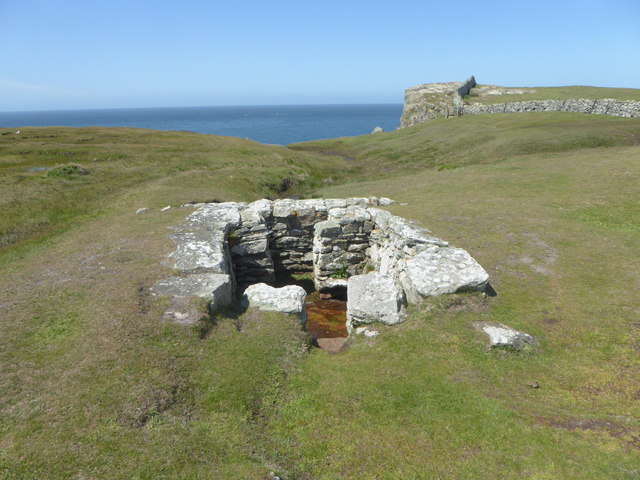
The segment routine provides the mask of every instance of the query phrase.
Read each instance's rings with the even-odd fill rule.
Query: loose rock
[[[503,324],[486,322],[479,322],[474,324],[475,328],[483,332],[489,336],[490,343],[490,347],[495,348],[513,348],[519,351],[528,346],[537,346],[537,340],[532,336],[526,333],[514,329]]]

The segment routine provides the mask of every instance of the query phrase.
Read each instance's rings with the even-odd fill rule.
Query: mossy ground
[[[270,470],[288,479],[381,478],[567,478],[628,479],[640,476],[640,327],[637,291],[640,274],[639,204],[636,191],[640,180],[640,120],[544,113],[453,118],[385,134],[296,145],[295,150],[261,145],[242,140],[181,133],[101,129],[22,129],[26,137],[0,136],[1,226],[6,240],[0,255],[0,479],[265,478]],[[398,200],[392,212],[420,222],[441,237],[469,251],[489,272],[499,296],[453,295],[412,307],[408,320],[372,339],[352,338],[350,348],[337,356],[312,348],[295,320],[276,315],[228,312],[214,317],[207,331],[160,322],[167,301],[149,295],[149,286],[172,272],[160,262],[172,249],[167,227],[181,222],[191,209],[160,207],[210,199],[249,200],[277,193],[283,178],[295,178],[298,192],[313,196],[387,195]],[[491,351],[471,323],[479,320],[502,322],[539,337],[540,347],[525,353]],[[72,163],[87,167],[88,175],[58,178],[27,169]],[[138,207],[150,207],[146,214],[134,215]]]

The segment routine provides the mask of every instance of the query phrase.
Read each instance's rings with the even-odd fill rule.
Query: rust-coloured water
[[[346,302],[334,299],[322,300],[317,292],[307,296],[306,310],[307,312],[307,329],[311,334],[314,339],[348,337],[348,332],[346,326]]]

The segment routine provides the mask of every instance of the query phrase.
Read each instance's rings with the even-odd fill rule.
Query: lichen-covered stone
[[[488,281],[489,277],[487,273],[465,250],[457,248],[433,246],[405,262],[405,267],[399,277],[408,299],[412,303],[418,303],[424,298],[444,294],[452,293],[462,290],[482,290]]]
[[[476,322],[474,327],[488,335],[490,343],[490,347],[495,348],[513,348],[517,350],[521,350],[527,346],[533,346],[537,345],[537,340],[532,336],[526,333],[514,329],[503,324],[487,322]]]
[[[261,310],[270,311],[276,311],[288,313],[300,315],[301,321],[306,322],[306,313],[305,304],[306,292],[302,287],[293,285],[277,288],[261,283],[248,286],[243,295],[242,301],[245,306],[250,307],[255,307]]]
[[[217,274],[206,273],[202,274],[194,274],[183,277],[173,277],[159,281],[150,289],[155,293],[161,296],[194,297],[202,298],[211,302],[213,309],[229,305],[232,301],[232,284],[230,276],[225,274]]]
[[[397,281],[392,277],[375,273],[370,273],[365,275],[356,275],[349,278],[347,293],[347,320],[349,328],[357,325],[378,322],[390,325],[399,323],[406,319],[406,310],[404,296],[401,288]]]

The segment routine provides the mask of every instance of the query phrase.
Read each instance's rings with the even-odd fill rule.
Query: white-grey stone
[[[465,250],[452,247],[442,247],[432,246],[416,256],[406,261],[404,270],[399,277],[408,299],[411,303],[419,303],[423,298],[465,290],[483,290],[489,278],[487,273]]]
[[[325,199],[324,204],[325,202],[326,209],[329,210],[333,208],[346,208],[347,204],[347,200],[345,199]]]
[[[276,288],[263,283],[250,285],[245,291],[242,300],[243,304],[248,307],[255,307],[261,310],[270,311],[276,311],[288,313],[300,315],[301,321],[306,322],[306,313],[305,304],[306,292],[302,287],[295,285],[290,285],[280,288]]]
[[[162,212],[163,212],[167,211],[171,209],[171,206],[170,205],[166,206],[159,210]]]
[[[347,320],[348,326],[378,322],[391,325],[404,321],[406,317],[406,310],[403,292],[397,282],[392,277],[373,272],[365,275],[354,275],[348,279],[347,302]]]
[[[170,237],[177,243],[176,249],[170,256],[174,261],[174,267],[184,273],[202,273],[207,272],[224,274],[229,273],[229,265],[227,256],[224,246],[224,231],[215,231],[197,230],[193,232],[182,232],[174,234]]]
[[[147,213],[146,212],[150,209],[146,208],[138,208],[135,213],[136,215],[141,214]]]
[[[205,204],[187,217],[188,227],[193,228],[200,227],[211,230],[222,230],[226,233],[230,228],[239,226],[241,221],[240,214],[240,209],[245,208],[247,204],[241,203],[227,202],[217,203]]]
[[[314,229],[316,235],[322,237],[336,237],[340,232],[340,225],[332,220],[326,220],[315,224]]]
[[[379,200],[379,205],[382,206],[390,206],[396,203],[395,201],[387,197],[380,197]]]
[[[479,322],[474,324],[475,329],[482,331],[488,335],[491,347],[498,348],[514,348],[519,351],[528,346],[533,346],[537,345],[537,340],[532,336],[526,333],[514,329],[502,324],[486,322]]]
[[[229,305],[232,301],[232,285],[231,276],[224,274],[217,274],[206,273],[202,274],[194,274],[183,277],[173,277],[159,281],[150,289],[155,293],[161,296],[196,297],[203,298],[211,302],[211,309],[214,310],[220,307]]]
[[[242,256],[247,255],[254,255],[258,254],[265,253],[268,247],[268,243],[266,238],[255,240],[253,241],[243,242],[240,244],[236,245],[231,249],[232,253]]]
[[[383,127],[377,126],[373,129],[372,134],[379,133],[383,133],[384,131]]]
[[[380,332],[376,330],[370,330],[369,328],[365,327],[357,327],[355,330],[356,334],[361,334],[368,338],[372,338],[378,336]]]

